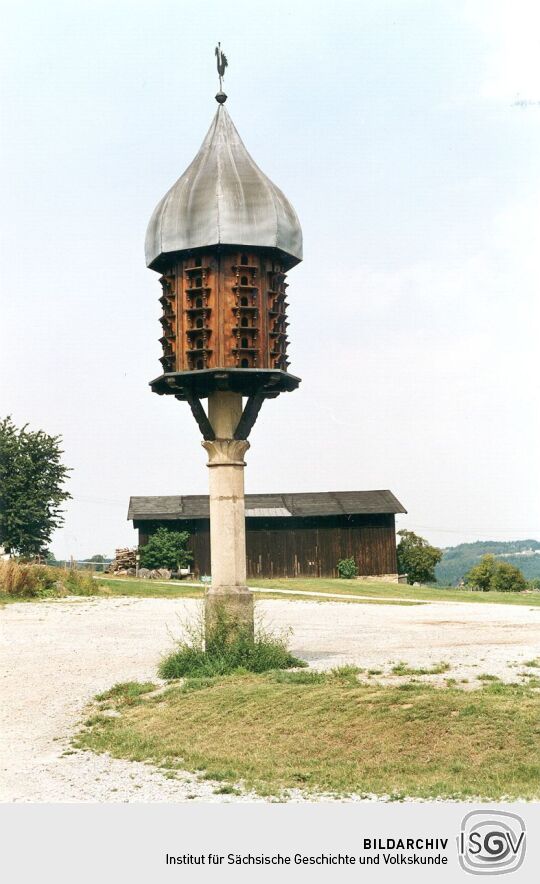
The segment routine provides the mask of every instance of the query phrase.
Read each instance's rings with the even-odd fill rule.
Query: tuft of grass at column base
[[[204,614],[183,625],[188,637],[176,643],[178,648],[161,661],[158,672],[162,679],[171,680],[186,677],[209,677],[237,672],[249,672],[260,673],[271,670],[289,669],[308,666],[305,662],[293,656],[287,648],[288,632],[276,633],[264,628],[260,620],[254,635],[253,627],[230,614],[225,606],[213,606],[213,629],[205,627]]]

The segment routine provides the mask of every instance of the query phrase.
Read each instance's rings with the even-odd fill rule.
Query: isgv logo
[[[467,814],[462,821],[460,834],[458,838],[458,854],[461,867],[470,874],[485,875],[503,874],[514,871],[523,863],[526,847],[526,830],[524,821],[516,814],[500,811],[474,811]]]

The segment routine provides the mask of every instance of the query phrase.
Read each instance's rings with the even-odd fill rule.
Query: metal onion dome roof
[[[225,107],[220,104],[201,148],[188,168],[158,204],[150,220],[146,236],[145,249],[147,266],[157,268],[159,257],[168,253],[224,244],[276,248],[291,258],[290,267],[302,260],[302,231],[295,210],[282,192],[258,167],[246,149]]]

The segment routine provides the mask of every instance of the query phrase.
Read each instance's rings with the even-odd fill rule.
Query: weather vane
[[[226,55],[222,52],[220,43],[220,41],[215,49],[215,54],[217,62],[217,69],[219,77],[219,90],[221,94],[223,92],[222,81],[225,74],[225,71],[228,65],[228,61]]]

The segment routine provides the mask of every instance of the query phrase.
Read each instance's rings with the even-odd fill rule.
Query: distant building
[[[247,577],[337,577],[336,565],[340,559],[354,557],[357,563],[359,576],[397,575],[395,514],[407,512],[394,495],[388,490],[370,491],[328,492],[246,495]],[[145,545],[152,533],[164,526],[174,530],[186,530],[191,534],[190,544],[194,557],[194,570],[199,574],[210,574],[209,505],[208,496],[168,496],[134,497],[130,499],[128,517],[139,532],[139,545]]]

